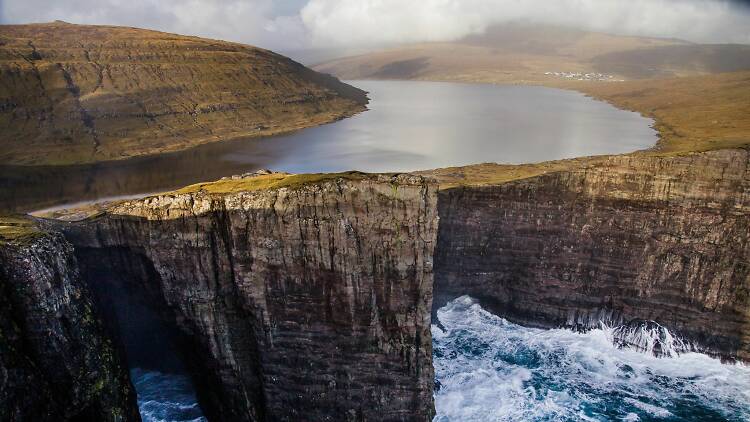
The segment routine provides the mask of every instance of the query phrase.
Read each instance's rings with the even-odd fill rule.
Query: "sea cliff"
[[[139,421],[134,389],[129,380],[125,364],[112,339],[106,333],[87,288],[80,276],[72,247],[61,234],[44,230],[26,218],[0,217],[0,421]]]
[[[185,358],[196,382],[201,404],[210,420],[372,420],[427,421],[433,416],[430,311],[432,296],[432,258],[437,230],[436,185],[419,176],[355,175],[328,176],[311,184],[294,176],[274,174],[253,176],[197,186],[184,191],[118,204],[99,217],[61,227],[75,246],[92,289],[101,291],[123,288],[150,296],[152,306],[168,316],[185,341]],[[93,268],[107,268],[117,276],[101,279]]]
[[[306,175],[267,173],[232,177],[142,199],[119,202],[72,222],[44,220],[43,230],[62,245],[73,244],[75,256],[59,263],[57,272],[75,271],[76,265],[113,338],[120,338],[118,319],[107,310],[122,292],[139,298],[166,323],[195,382],[201,406],[211,420],[429,420],[434,415],[430,312],[454,297],[469,294],[498,315],[526,325],[584,330],[604,324],[619,327],[616,340],[627,344],[634,329],[663,327],[686,341],[678,351],[696,350],[730,360],[750,361],[750,226],[750,152],[742,148],[706,152],[669,155],[642,153],[544,164],[522,169],[491,165],[436,171],[430,176],[350,173]],[[44,268],[57,252],[4,246],[3,257],[19,255],[22,264],[6,264],[6,268]],[[107,391],[118,391],[127,381],[108,379]]]
[[[750,265],[750,169],[747,149],[737,149],[669,156],[638,154],[610,157],[592,165],[498,184],[460,186],[439,192],[440,227],[435,260],[435,308],[457,295],[468,294],[478,298],[495,313],[523,324],[546,327],[592,328],[601,323],[616,325],[654,320],[688,339],[696,349],[724,357],[750,359]]]

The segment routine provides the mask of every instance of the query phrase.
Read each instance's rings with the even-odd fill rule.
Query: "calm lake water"
[[[282,136],[259,139],[246,139],[203,146],[179,153],[85,166],[33,168],[0,167],[0,209],[28,210],[137,194],[150,193],[264,168],[292,172],[325,172],[355,170],[372,172],[389,171],[408,171],[486,162],[523,163],[590,155],[624,153],[653,146],[657,133],[650,127],[651,121],[635,113],[621,110],[575,92],[539,87],[403,81],[348,81],[352,84],[370,92],[370,110],[348,119]]]

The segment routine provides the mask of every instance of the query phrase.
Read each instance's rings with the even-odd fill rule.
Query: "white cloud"
[[[17,23],[49,21],[58,19],[79,23],[128,25],[254,44],[267,48],[285,50],[309,48],[374,47],[385,44],[409,42],[454,40],[470,34],[480,33],[491,24],[513,21],[525,21],[566,25],[600,31],[627,34],[674,37],[703,42],[750,42],[750,11],[739,3],[720,0],[53,0],[0,0],[0,23]]]
[[[307,33],[299,17],[299,8],[305,3],[300,1],[287,1],[283,5],[273,0],[55,0],[0,0],[0,23],[13,23],[44,22],[55,20],[62,20],[75,23],[126,25],[247,43],[274,49],[285,48],[299,48],[307,46]],[[290,12],[290,16],[279,14]],[[289,4],[296,6],[289,10]]]
[[[726,1],[706,0],[439,0],[404,1],[400,0],[310,0],[301,12],[302,19],[311,34],[313,43],[317,45],[359,45],[406,42],[454,40],[463,36],[480,32],[491,24],[515,21],[522,21],[566,25],[593,30],[626,34],[684,38],[695,41],[712,42],[750,42],[750,15],[745,8]]]

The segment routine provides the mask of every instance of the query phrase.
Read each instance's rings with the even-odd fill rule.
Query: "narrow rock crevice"
[[[96,130],[93,116],[89,112],[83,105],[80,99],[81,95],[80,88],[75,83],[69,71],[61,63],[57,63],[57,67],[62,74],[65,81],[67,89],[72,96],[75,104],[75,109],[79,112],[82,123],[91,137],[93,142],[93,151],[92,155],[98,155],[101,144]]]

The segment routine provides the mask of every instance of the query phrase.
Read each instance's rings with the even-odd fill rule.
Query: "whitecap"
[[[750,421],[750,367],[740,364],[725,364],[708,356],[679,349],[685,344],[660,326],[650,325],[640,331],[634,326],[636,348],[617,343],[612,328],[603,327],[584,333],[563,329],[545,330],[521,327],[486,311],[467,295],[448,303],[436,313],[443,328],[433,325],[434,363],[438,388],[435,393],[436,421],[540,421],[617,420],[632,421],[653,419],[695,421]],[[657,340],[663,344],[659,348],[668,351],[661,358],[653,355]]]

